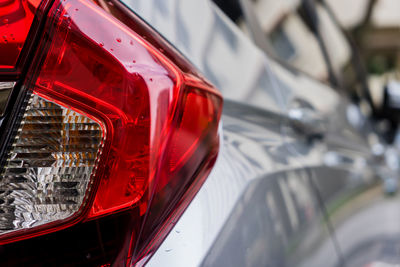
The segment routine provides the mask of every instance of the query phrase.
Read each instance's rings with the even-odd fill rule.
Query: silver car
[[[396,121],[386,113],[397,112],[396,90],[385,90],[385,114],[374,104],[358,51],[338,23],[331,9],[324,1],[220,0],[92,0],[0,0],[0,65],[0,153],[1,157],[0,196],[0,263],[5,266],[284,266],[396,266],[400,261],[400,210],[397,196],[399,157],[394,141]]]

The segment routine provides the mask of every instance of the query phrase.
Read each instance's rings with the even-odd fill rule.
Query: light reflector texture
[[[0,179],[0,234],[12,231],[29,228],[69,218],[78,212],[84,204],[86,195],[91,183],[91,178],[96,171],[98,160],[102,150],[104,135],[101,124],[84,115],[62,106],[33,93],[29,100],[19,128],[10,150],[6,164]]]

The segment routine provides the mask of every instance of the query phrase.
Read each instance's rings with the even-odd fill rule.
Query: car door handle
[[[302,133],[307,135],[309,137],[323,137],[327,130],[327,124],[325,119],[316,111],[308,107],[300,107],[296,108],[289,109],[288,115],[290,124],[294,129]]]

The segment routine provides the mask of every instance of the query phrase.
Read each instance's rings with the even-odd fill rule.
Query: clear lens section
[[[7,161],[0,179],[0,234],[12,231],[33,227],[55,221],[69,218],[79,211],[84,203],[86,194],[90,185],[91,178],[96,170],[99,157],[102,149],[104,136],[101,125],[97,122],[72,110],[33,94],[30,98],[14,141],[10,150]]]

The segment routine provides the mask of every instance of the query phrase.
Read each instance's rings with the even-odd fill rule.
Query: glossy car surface
[[[9,59],[0,61],[0,154],[2,173],[0,179],[0,265],[9,266],[288,266],[390,266],[400,262],[400,211],[397,193],[400,152],[386,140],[393,139],[395,131],[382,133],[382,114],[374,105],[357,51],[323,0],[278,1],[274,0],[84,0],[0,1],[0,10],[16,20],[0,20],[0,31],[21,22],[7,6],[14,3],[29,19],[18,40],[0,41],[0,53],[12,48]]]
[[[157,251],[150,259],[144,259],[142,263],[150,266],[361,266],[378,261],[393,263],[398,260],[398,253],[386,248],[398,245],[398,197],[387,198],[380,184],[383,176],[390,176],[387,166],[372,152],[369,140],[376,136],[367,117],[344,95],[340,95],[335,88],[276,62],[259,49],[213,2],[204,0],[200,1],[152,0],[147,1],[127,0],[123,2],[159,32],[185,56],[197,66],[203,74],[221,90],[225,99],[225,104],[220,126],[221,144],[218,160],[203,187]]]

